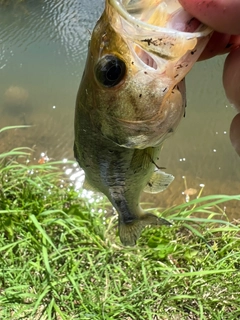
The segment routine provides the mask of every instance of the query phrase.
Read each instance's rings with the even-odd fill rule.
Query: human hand
[[[213,35],[201,56],[199,60],[203,60],[208,59],[219,54],[229,53],[225,61],[223,72],[223,84],[227,98],[235,107],[239,113],[234,118],[230,127],[230,138],[233,146],[239,155],[240,157],[240,24],[239,20],[240,14],[240,0],[207,0],[203,1],[199,0],[179,0],[184,9],[203,23],[211,27],[214,31]]]

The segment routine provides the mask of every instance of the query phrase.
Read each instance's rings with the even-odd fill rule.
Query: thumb
[[[240,113],[236,115],[232,121],[230,128],[230,139],[232,144],[239,156],[240,156]]]

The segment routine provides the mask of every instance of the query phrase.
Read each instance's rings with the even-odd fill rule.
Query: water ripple
[[[90,32],[95,24],[100,15],[103,8],[104,0],[93,1],[85,0],[80,1],[76,0],[71,0],[67,1],[63,0],[30,0],[13,4],[7,6],[1,5],[0,16],[0,69],[6,65],[10,52],[14,47],[23,50],[28,50],[31,46],[50,45],[55,44],[57,53],[65,56],[66,64],[73,64],[74,62],[83,60],[86,57],[87,43],[90,37]]]

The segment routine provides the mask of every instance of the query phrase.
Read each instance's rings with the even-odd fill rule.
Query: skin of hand
[[[233,120],[230,127],[230,139],[232,144],[239,156],[240,156],[240,24],[239,20],[240,14],[240,0],[179,0],[184,9],[199,20],[215,30],[209,42],[199,60],[203,60],[208,59],[220,54],[229,53],[225,61],[223,72],[223,84],[227,98],[235,107],[238,113]]]

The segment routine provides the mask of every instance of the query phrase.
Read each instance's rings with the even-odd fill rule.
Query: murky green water
[[[17,146],[24,146],[35,147],[37,159],[42,151],[47,151],[49,158],[60,159],[64,157],[73,158],[72,146],[73,142],[73,120],[76,95],[85,63],[87,45],[91,31],[103,8],[104,0],[28,0],[20,2],[11,0],[8,6],[1,6],[0,19],[0,127],[19,124],[31,124],[32,128],[3,134],[0,141],[0,152],[8,150]],[[174,174],[176,178],[168,190],[161,194],[144,200],[149,200],[160,206],[172,205],[185,201],[182,192],[186,188],[182,176],[186,177],[187,187],[199,190],[199,184],[205,184],[204,194],[224,193],[231,194],[236,194],[240,192],[240,160],[231,146],[228,135],[230,122],[235,113],[226,99],[222,88],[221,77],[224,57],[219,57],[209,61],[196,64],[194,68],[187,77],[187,92],[188,104],[186,117],[182,121],[179,128],[173,137],[166,141],[161,158],[160,165],[166,167],[168,172]],[[238,209],[233,205],[228,208],[228,213],[237,215]]]

